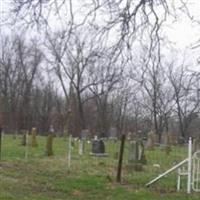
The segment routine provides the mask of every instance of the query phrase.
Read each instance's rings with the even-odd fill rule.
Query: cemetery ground
[[[132,200],[156,200],[160,199],[169,200],[195,200],[199,199],[199,193],[186,194],[186,181],[183,183],[181,192],[176,192],[176,172],[175,172],[156,183],[149,188],[145,188],[145,184],[160,173],[172,166],[173,162],[184,159],[186,155],[186,148],[179,146],[173,146],[169,155],[159,147],[152,150],[146,150],[147,165],[144,165],[142,171],[135,171],[128,165],[127,158],[128,141],[126,141],[126,146],[124,156],[122,176],[122,183],[116,183],[117,162],[116,152],[119,148],[119,143],[113,140],[105,141],[107,157],[95,157],[90,155],[91,149],[91,144],[85,141],[85,150],[83,155],[78,155],[78,141],[74,141],[71,157],[71,164],[69,169],[67,152],[68,148],[68,143],[67,139],[55,137],[53,144],[54,155],[48,158],[45,154],[46,137],[37,136],[37,147],[27,147],[21,145],[21,137],[19,136],[15,139],[11,136],[4,135],[2,150],[2,159],[0,162],[0,200],[64,200],[68,199],[75,200],[96,200],[101,199]]]

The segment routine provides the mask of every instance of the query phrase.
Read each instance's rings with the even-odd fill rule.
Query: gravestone
[[[178,143],[178,137],[176,133],[174,132],[168,132],[169,140],[170,144],[173,145],[177,145]]]
[[[132,141],[130,142],[129,151],[128,162],[131,163],[133,163],[139,160],[139,149],[138,142],[136,141]]]
[[[82,130],[80,135],[81,139],[86,139],[90,137],[90,133],[89,129],[84,129]]]
[[[127,134],[127,140],[132,140],[132,134],[133,133],[129,132]]]
[[[115,127],[111,127],[108,132],[109,132],[109,138],[113,139],[111,138],[117,138],[117,128]]]
[[[79,154],[79,155],[83,155],[84,152],[85,142],[84,140],[79,140],[79,152],[78,150]]]
[[[170,136],[168,132],[164,132],[162,136],[163,143],[164,147],[163,145],[163,150],[165,151],[167,155],[171,152],[171,147]]]
[[[147,162],[144,152],[144,146],[142,142],[143,141],[131,141],[130,144],[129,149],[128,160],[129,166],[128,164],[129,168],[129,169],[133,169],[132,168],[137,171],[141,171],[143,170],[143,166],[142,165],[147,163]]]
[[[92,143],[92,153],[95,154],[104,154],[105,152],[105,145],[103,141],[104,140],[98,139],[100,140],[93,140]]]
[[[83,155],[85,147],[85,140],[90,137],[90,133],[89,129],[83,129],[81,132],[80,136],[79,145],[79,150],[78,148],[79,155]]]
[[[200,138],[196,138],[195,140],[194,138],[193,147],[193,152],[199,151],[200,149]]]
[[[21,129],[20,134],[22,134],[22,136],[21,145],[24,146],[28,145],[27,142],[26,138],[26,134],[28,134],[28,131],[24,130],[22,130]]]
[[[37,130],[34,126],[31,131],[31,138],[32,136],[31,141],[31,146],[33,147],[37,147],[37,143],[36,136]]]
[[[154,132],[152,131],[150,131],[147,136],[147,140],[146,145],[147,149],[153,150],[156,142],[156,136]]]
[[[132,141],[130,142],[129,151],[129,163],[139,163],[146,164],[146,158],[144,152],[144,146],[142,141]]]
[[[49,130],[50,134],[54,135],[55,133],[55,131],[53,125],[50,125],[50,126]]]
[[[179,136],[178,139],[178,144],[182,145],[186,143],[185,138],[181,136]]]

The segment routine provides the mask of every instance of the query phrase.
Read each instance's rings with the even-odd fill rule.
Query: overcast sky
[[[193,49],[191,48],[197,45],[198,45],[198,41],[200,38],[200,23],[199,25],[195,22],[190,20],[186,15],[182,14],[178,14],[178,17],[176,21],[169,21],[167,22],[163,31],[167,36],[172,43],[174,48],[181,52],[185,52],[186,51],[196,59],[197,55],[200,50],[200,47],[199,49],[197,48]],[[0,0],[0,15],[1,21],[0,19],[1,27],[0,25],[1,31],[1,35],[4,31],[4,33],[9,33],[10,31],[8,30],[14,30],[16,31],[14,26],[3,26],[5,15],[7,19],[7,15],[9,10],[8,2],[9,4],[11,0]],[[187,1],[189,2],[188,6],[191,17],[192,17],[196,20],[200,20],[200,0],[191,0]]]
[[[200,38],[200,33],[199,35],[200,29],[200,24],[198,29],[197,23],[193,22],[192,24],[191,20],[186,16],[182,15],[181,14],[177,20],[178,21],[172,22],[174,23],[169,22],[168,24],[169,25],[165,27],[165,32],[169,37],[170,41],[174,42],[178,48],[184,48],[196,43]],[[189,2],[188,6],[191,16],[195,19],[199,19],[200,21],[200,0],[190,0],[187,2]],[[0,22],[1,26],[4,22],[5,16],[7,19],[9,8],[9,6],[8,6],[11,1],[12,0],[0,0],[0,18],[1,18]],[[6,30],[6,27],[4,26],[1,31]],[[13,27],[9,27],[8,29],[15,28]]]

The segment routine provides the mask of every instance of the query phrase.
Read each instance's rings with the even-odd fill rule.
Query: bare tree
[[[52,39],[49,35],[49,46],[50,52],[54,59],[50,61],[53,66],[53,68],[60,81],[66,98],[68,102],[71,100],[69,94],[73,94],[76,100],[78,115],[80,129],[85,129],[86,127],[85,119],[84,114],[84,109],[83,105],[87,99],[84,93],[89,92],[89,88],[93,85],[97,85],[99,81],[91,78],[90,74],[92,68],[99,56],[99,51],[98,47],[92,37],[87,35],[83,36],[74,33],[70,40],[61,33],[56,33],[56,38]],[[71,106],[72,103],[68,103],[68,106]]]
[[[178,116],[180,133],[183,138],[187,138],[189,136],[188,129],[193,119],[194,114],[199,112],[199,83],[198,74],[190,73],[185,68],[184,64],[177,68],[174,67],[174,64],[171,64],[169,68],[169,79],[174,91],[174,98],[176,105],[176,110],[175,110]]]
[[[110,107],[112,103],[111,100],[111,96],[114,91],[118,88],[120,83],[123,79],[123,73],[125,69],[126,65],[126,64],[123,59],[120,63],[116,63],[111,56],[112,54],[108,51],[105,50],[103,53],[99,54],[99,57],[96,63],[90,72],[90,76],[92,77],[92,82],[97,84],[92,84],[90,87],[90,91],[92,92],[92,96],[94,99],[96,103],[97,109],[97,129],[100,133],[102,137],[105,137],[112,122],[111,117],[112,116]]]
[[[147,51],[147,55],[143,57],[147,57],[147,59],[142,58],[138,68],[137,71],[138,72],[136,77],[132,77],[138,82],[139,82],[144,89],[145,95],[149,95],[148,96],[150,100],[150,104],[148,103],[147,107],[149,108],[152,114],[153,118],[153,124],[155,133],[159,136],[159,142],[161,139],[161,134],[162,130],[160,128],[161,119],[159,113],[158,106],[159,108],[159,99],[162,88],[162,83],[165,82],[161,79],[163,78],[164,80],[163,73],[164,75],[163,70],[161,66],[159,55],[153,55],[149,57]]]
[[[24,42],[20,39],[18,39],[16,48],[17,54],[17,63],[16,63],[21,69],[22,82],[21,89],[21,94],[22,100],[21,102],[23,106],[21,106],[22,110],[21,109],[21,113],[23,113],[21,128],[22,128],[30,129],[30,118],[29,120],[30,112],[30,106],[31,92],[32,86],[34,82],[34,79],[38,71],[39,66],[41,62],[42,57],[42,53],[41,52],[36,45],[37,43],[36,41],[32,41],[32,45],[29,47],[26,46]]]

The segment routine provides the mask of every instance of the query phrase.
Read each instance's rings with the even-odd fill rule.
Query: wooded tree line
[[[81,9],[71,1],[59,1],[55,0],[47,1],[32,0],[24,1],[14,0],[12,5],[14,9],[12,10],[16,15],[16,21],[30,29],[30,25],[35,26],[44,32],[39,36],[35,36],[32,40],[27,34],[18,34],[2,35],[1,42],[0,73],[0,86],[2,123],[5,130],[9,132],[30,129],[34,126],[42,133],[47,132],[51,124],[60,133],[69,132],[75,136],[79,136],[82,129],[90,129],[92,133],[106,137],[111,127],[117,127],[119,134],[130,132],[145,134],[152,129],[161,139],[162,132],[169,131],[185,138],[193,134],[199,134],[199,109],[200,75],[198,71],[189,69],[184,57],[179,57],[174,53],[166,53],[169,49],[167,39],[162,38],[162,26],[166,21],[167,17],[176,17],[179,11],[189,15],[186,4],[182,1],[176,4],[180,10],[174,13],[175,5],[167,1],[130,1],[126,0],[116,1],[89,1],[80,3],[82,13],[77,15],[77,9]],[[55,22],[51,24],[48,19],[53,16],[49,12],[53,12]],[[105,20],[100,22],[103,14]],[[62,15],[66,12],[66,17]]]

